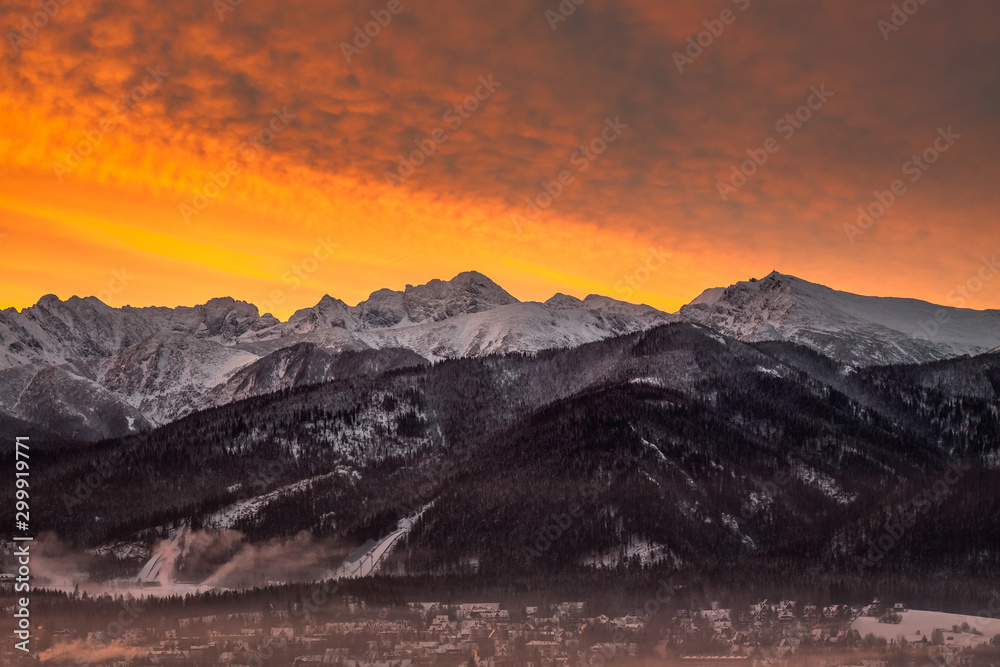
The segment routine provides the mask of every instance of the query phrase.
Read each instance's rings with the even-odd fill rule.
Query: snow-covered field
[[[898,624],[880,623],[876,618],[863,616],[855,620],[852,626],[863,638],[869,634],[888,640],[897,640],[901,635],[909,642],[921,642],[926,637],[929,643],[936,628],[943,631],[946,644],[964,648],[989,643],[995,635],[1000,634],[1000,619],[916,610],[901,612],[902,621]],[[967,623],[971,631],[956,632],[952,629],[956,626],[961,627]],[[974,634],[972,630],[978,630],[979,634]]]

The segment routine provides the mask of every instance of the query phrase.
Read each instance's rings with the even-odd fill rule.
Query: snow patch
[[[880,623],[876,617],[863,616],[856,619],[850,628],[858,631],[862,637],[872,634],[887,640],[897,640],[901,635],[912,643],[920,642],[926,637],[929,641],[935,629],[942,629],[946,646],[965,648],[988,644],[996,634],[1000,634],[1000,619],[988,618],[919,610],[908,610],[899,614],[903,618],[899,624]],[[977,629],[981,634],[975,634],[971,632],[954,631],[954,627],[962,627],[966,622],[971,629]]]
[[[616,549],[593,553],[587,556],[582,560],[582,564],[586,566],[609,568],[613,568],[628,562],[637,557],[643,565],[666,563],[674,567],[679,567],[683,562],[668,546],[633,536],[627,542]]]
[[[829,498],[835,501],[839,504],[848,504],[852,502],[857,498],[856,494],[849,493],[841,489],[834,479],[823,473],[798,462],[793,468],[793,475],[798,479],[807,485],[817,489]]]

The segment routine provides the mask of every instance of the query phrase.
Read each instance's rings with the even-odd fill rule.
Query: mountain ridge
[[[338,377],[334,356],[349,353],[371,353],[366,369],[388,368],[408,364],[567,348],[650,329],[683,320],[748,343],[782,341],[802,344],[847,367],[922,363],[1000,350],[1000,312],[949,308],[913,299],[854,295],[781,273],[706,290],[676,315],[594,294],[582,299],[559,293],[544,302],[520,301],[482,273],[468,270],[447,281],[437,280],[399,290],[379,289],[353,307],[327,294],[313,307],[300,309],[283,322],[247,302],[221,296],[196,306],[111,308],[94,297],[61,299],[47,294],[32,308],[0,310],[0,379],[9,389],[0,393],[0,413],[87,440],[118,436],[171,422],[184,415],[229,401]],[[115,417],[109,420],[93,413],[96,405]]]
[[[474,271],[398,291],[383,289],[353,307],[327,294],[313,307],[298,310],[284,323],[247,302],[223,296],[193,307],[112,308],[93,297],[72,297],[64,302],[49,294],[28,310],[0,312],[0,381],[17,387],[49,387],[32,395],[31,405],[23,404],[19,392],[0,392],[0,410],[14,417],[42,421],[64,414],[57,427],[66,436],[87,439],[124,435],[133,430],[162,425],[190,413],[242,397],[294,386],[299,382],[322,382],[336,365],[327,357],[343,353],[388,350],[372,367],[514,352],[533,352],[554,347],[572,346],[647,329],[677,318],[652,308],[595,296],[557,307],[535,302],[521,302],[483,274]],[[55,381],[33,383],[43,368],[56,368],[64,383],[72,381],[77,390],[68,395],[55,389]],[[94,403],[123,418],[108,422],[91,413]],[[36,371],[26,382],[12,383],[37,365]],[[282,376],[290,368],[298,369],[291,384]],[[316,346],[296,352],[285,352],[299,345]]]
[[[774,271],[763,279],[738,282],[725,288],[710,288],[680,310],[681,319],[709,327],[747,342],[781,340],[802,343],[849,365],[860,366],[924,362],[988,352],[1000,342],[1000,310],[980,311],[943,306],[912,298],[862,296],[837,290]]]
[[[801,556],[796,563],[836,573],[852,572],[900,503],[934,483],[948,466],[970,466],[969,482],[940,497],[889,559],[864,566],[890,573],[910,571],[914,554],[922,554],[928,569],[967,573],[996,568],[996,495],[990,492],[1000,470],[997,448],[1000,357],[945,361],[914,367],[878,367],[840,375],[833,361],[794,343],[747,344],[683,321],[572,348],[546,350],[538,354],[459,359],[362,375],[347,368],[340,379],[235,402],[66,456],[39,476],[39,516],[62,535],[86,547],[147,546],[169,526],[194,520],[211,530],[234,529],[259,542],[304,531],[359,544],[388,532],[416,506],[428,509],[388,565],[406,573],[537,571],[621,562],[632,545],[646,545],[650,562],[668,567],[731,563],[774,556],[794,547]],[[95,453],[108,461],[106,481],[68,515],[60,496],[89,470]],[[331,360],[321,349],[304,347],[286,360],[303,373]],[[539,544],[555,513],[561,517],[576,501],[583,509],[556,539]],[[814,364],[830,368],[836,386],[815,379]],[[970,516],[976,529],[951,535],[959,517]],[[243,493],[262,470],[269,471],[266,485]],[[380,362],[367,352],[354,358],[360,365]],[[968,384],[971,367],[981,379]]]

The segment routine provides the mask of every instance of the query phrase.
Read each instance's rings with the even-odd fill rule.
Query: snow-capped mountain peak
[[[416,286],[407,285],[402,295],[402,304],[407,320],[415,324],[430,321],[441,321],[451,317],[488,311],[498,307],[518,303],[519,301],[486,276],[480,273],[472,271],[462,273],[449,281],[433,280],[424,285]]]
[[[597,295],[580,298],[558,293],[544,303],[521,302],[481,273],[465,272],[448,281],[437,280],[399,290],[381,289],[354,307],[329,295],[282,323],[270,315],[261,316],[255,305],[224,296],[193,307],[112,308],[92,297],[61,300],[49,294],[21,312],[11,309],[0,312],[0,412],[78,437],[122,435],[122,429],[166,423],[197,410],[262,393],[343,376],[351,368],[396,368],[429,361],[574,347],[684,319],[748,342],[789,341],[806,345],[850,365],[914,363],[1000,350],[1000,312],[947,308],[912,299],[870,297],[841,292],[779,272],[705,292],[675,315]],[[72,415],[91,413],[97,404],[115,420],[81,420]],[[365,357],[355,363],[347,352]]]
[[[338,328],[353,330],[357,328],[357,322],[353,313],[353,309],[341,300],[325,295],[315,306],[297,311],[290,317],[287,323],[276,327],[288,332],[301,333],[308,333],[319,328]]]
[[[914,299],[863,296],[839,291],[789,275],[773,272],[762,279],[739,282],[726,288],[711,288],[681,310],[681,317],[745,341],[785,340],[805,344],[839,360],[856,365],[915,363],[989,351],[1000,341],[1000,311],[979,311],[944,307]]]
[[[575,346],[645,329],[677,319],[649,307],[627,304],[603,297],[554,297],[548,304],[522,303],[480,272],[464,272],[448,281],[438,280],[397,291],[382,288],[353,308],[335,297],[325,296],[314,306],[297,311],[283,324],[269,314],[261,316],[255,305],[224,296],[193,307],[112,308],[93,297],[63,301],[50,294],[20,313],[12,309],[0,313],[0,383],[6,382],[11,391],[0,393],[0,410],[25,419],[77,410],[85,412],[93,401],[120,401],[120,411],[138,425],[160,424],[220,403],[301,383],[321,382],[335,372],[332,357],[345,352],[385,351],[381,364],[412,364],[413,360],[434,360]],[[30,415],[18,412],[22,392],[56,384],[32,380],[45,377],[38,370],[58,366],[61,374],[81,378],[80,391],[70,394],[48,389],[39,396]],[[119,420],[102,425],[74,426],[76,436],[122,435],[113,429],[127,422]],[[285,377],[291,367],[296,369],[294,378]]]
[[[560,293],[558,293],[545,302],[545,305],[553,309],[558,310],[576,309],[584,307],[584,302],[579,298]]]

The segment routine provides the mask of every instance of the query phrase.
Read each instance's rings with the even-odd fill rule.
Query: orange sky
[[[191,305],[223,294],[250,301],[283,318],[329,293],[354,305],[378,287],[400,288],[472,269],[486,273],[518,298],[543,300],[559,291],[581,296],[595,292],[675,310],[705,289],[778,270],[841,289],[869,294],[911,296],[945,304],[951,290],[975,276],[983,259],[999,253],[1000,7],[994,3],[929,0],[886,40],[877,22],[891,19],[892,2],[771,0],[588,0],[553,28],[545,11],[558,11],[558,0],[400,2],[401,12],[387,15],[388,0],[340,1],[216,0],[190,3],[66,1],[36,30],[24,27],[40,9],[37,0],[4,3],[0,92],[0,307],[33,305],[43,294],[99,296],[112,305]],[[851,241],[843,228],[898,178],[908,189],[871,228]],[[780,148],[725,202],[716,183],[772,137]],[[941,127],[962,135],[915,183],[903,170],[905,161],[932,145]],[[680,73],[673,55],[726,9],[733,20]],[[806,102],[812,86],[823,85],[834,95],[787,139],[774,123]],[[374,12],[392,20],[348,62],[341,48]],[[406,153],[446,137],[409,177],[391,187],[386,176]],[[550,206],[525,225],[512,219],[562,174],[570,178]],[[656,249],[671,256],[637,291],[624,286]],[[1000,279],[988,281],[967,305],[1000,308]],[[593,162],[574,152],[602,136],[615,138]],[[253,149],[242,141],[265,128],[268,145]],[[214,177],[223,184],[210,201],[197,199]],[[451,109],[468,98],[476,108],[460,116]],[[608,118],[629,126],[607,134]]]

